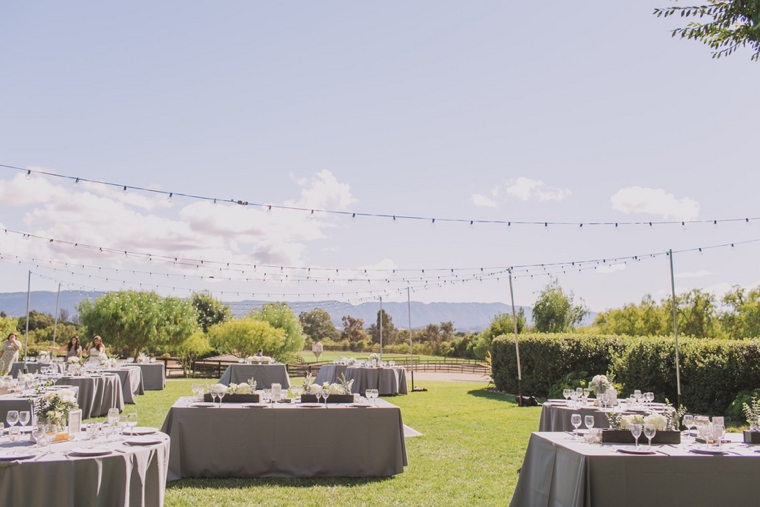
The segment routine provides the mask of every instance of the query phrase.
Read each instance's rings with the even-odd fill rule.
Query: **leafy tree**
[[[356,343],[364,340],[367,338],[367,334],[364,328],[364,323],[363,319],[351,317],[352,316],[343,316],[342,319],[343,329],[340,334],[340,339],[349,341],[351,343]]]
[[[543,289],[533,307],[533,318],[536,332],[557,333],[566,332],[572,329],[583,320],[588,311],[582,304],[574,305],[572,292],[566,294],[555,279]]]
[[[29,311],[29,331],[34,331],[39,329],[43,329],[54,326],[55,320],[54,316],[50,314],[33,310]],[[24,333],[26,329],[26,316],[18,319],[17,332]]]
[[[304,339],[302,327],[298,318],[289,306],[284,303],[266,303],[260,309],[251,311],[248,315],[254,319],[266,322],[276,329],[284,331],[284,340],[273,349],[269,349],[269,353],[273,355],[282,361],[287,361],[295,358],[297,352],[303,351],[304,345]]]
[[[699,338],[720,337],[721,335],[716,304],[716,296],[698,289],[694,289],[684,294],[676,297],[676,304],[679,335],[690,336]],[[672,305],[671,299],[663,299],[662,306]],[[669,322],[668,334],[673,334],[672,318]]]
[[[748,291],[738,286],[734,286],[730,291],[723,296],[722,302],[728,309],[719,316],[723,328],[729,337],[736,339],[760,337],[760,287]]]
[[[442,322],[439,327],[441,334],[441,340],[447,342],[452,340],[455,331],[452,321]]]
[[[303,333],[315,342],[327,339],[333,340],[337,340],[339,334],[331,320],[329,313],[320,308],[316,308],[309,312],[302,312],[299,316],[299,320],[303,329]]]
[[[395,344],[398,333],[390,315],[383,309],[378,311],[376,322],[371,325],[368,331],[369,334],[372,338],[372,343],[380,343],[380,329],[379,327],[382,319],[383,343],[385,345]]]
[[[118,351],[126,349],[131,356],[136,357],[143,349],[156,351],[174,346],[182,342],[197,329],[197,314],[191,302],[171,297],[164,298],[153,292],[122,291],[108,293],[99,297],[95,301],[85,300],[78,305],[77,309],[85,329],[82,338],[85,343],[97,334],[102,336],[106,344]]]
[[[222,353],[228,353],[243,357],[256,354],[261,348],[265,354],[281,359],[279,352],[285,349],[286,333],[284,329],[277,329],[267,322],[249,317],[239,319],[234,318],[210,327],[208,333],[210,345]]]
[[[216,299],[208,292],[197,292],[193,293],[191,300],[198,314],[198,323],[205,333],[210,326],[226,321],[231,317],[231,310],[229,306]]]
[[[17,332],[17,319],[14,317],[9,317],[3,314],[0,318],[0,339],[5,340],[11,332]]]
[[[175,344],[170,347],[170,352],[178,357],[183,368],[185,376],[189,376],[192,365],[195,360],[211,352],[211,348],[207,334],[199,329],[180,342]]]
[[[629,304],[617,309],[611,309],[598,314],[594,323],[600,333],[607,334],[639,336],[655,336],[668,334],[668,328],[672,328],[672,314],[669,306],[657,304],[650,295],[646,295],[639,305]]]
[[[474,343],[473,351],[476,358],[481,359],[485,359],[486,355],[490,349],[493,339],[502,335],[511,335],[515,332],[511,313],[500,313],[493,317],[488,328],[479,333]],[[526,320],[523,307],[516,312],[517,320],[518,333],[522,333],[526,328]]]
[[[751,59],[757,62],[760,58],[760,0],[707,0],[706,4],[695,6],[675,6],[654,10],[655,16],[665,18],[679,13],[681,17],[691,18],[708,19],[705,23],[695,21],[689,22],[686,27],[677,28],[672,31],[672,36],[679,36],[684,39],[697,40],[709,46],[713,51],[713,58],[730,55],[740,47],[750,46],[754,51]]]

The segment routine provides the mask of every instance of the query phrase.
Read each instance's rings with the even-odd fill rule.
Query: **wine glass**
[[[650,404],[653,402],[655,397],[653,392],[648,392],[646,393],[645,394],[645,401]]]
[[[211,388],[209,392],[212,398],[212,404],[216,404],[217,392],[216,388]]]
[[[638,439],[641,435],[642,431],[642,424],[636,423],[635,423],[631,425],[630,430],[632,435],[635,439],[636,449],[638,449]]]
[[[587,429],[591,430],[594,427],[595,421],[594,415],[585,415],[584,418],[584,423]]]
[[[329,391],[329,389],[323,389],[322,394],[323,399],[324,397],[326,409],[327,407],[328,409],[327,404],[328,403],[327,401],[330,394]]]
[[[36,448],[40,449],[43,445],[44,435],[44,425],[39,424],[33,426],[32,431],[32,436],[36,443]]]
[[[319,387],[315,390],[315,394],[317,401],[317,403],[319,403],[322,395],[322,391],[321,387]]]
[[[19,418],[19,412],[16,410],[12,410],[7,412],[6,420],[9,426],[10,429],[12,427],[18,422]]]
[[[652,424],[646,424],[644,427],[644,434],[645,436],[648,440],[648,448],[651,449],[651,442],[654,437],[656,433],[656,429],[654,425]]]
[[[217,406],[221,407],[223,398],[225,396],[227,389],[223,386],[219,386],[217,390],[217,394],[219,401],[219,405]]]
[[[589,388],[584,388],[583,391],[584,406],[586,404],[591,391],[590,390]]]
[[[127,419],[127,425],[130,429],[130,435],[132,435],[135,427],[137,426],[138,422],[138,414],[135,412],[128,414]]]
[[[577,414],[572,414],[571,419],[571,423],[575,429],[573,432],[573,439],[575,440],[577,437],[576,433],[582,422],[582,420],[581,415],[576,413]]]
[[[568,402],[571,395],[572,391],[571,389],[564,389],[563,391],[563,395],[566,400],[566,402]]]
[[[97,438],[99,428],[99,424],[95,422],[92,422],[87,425],[87,435],[89,440],[88,449],[94,447],[94,442]]]
[[[110,408],[107,415],[107,419],[109,423],[114,424],[118,423],[120,415],[119,410],[118,408]]]
[[[57,434],[59,429],[56,424],[47,424],[45,427],[45,432],[48,445],[48,451],[49,453],[51,448],[54,440]]]
[[[30,412],[28,411],[20,411],[19,414],[19,418],[18,420],[22,427],[25,427],[30,421]]]
[[[110,436],[113,432],[115,428],[113,423],[110,420],[105,422],[102,425],[102,430],[106,438],[106,444],[110,443],[109,442]]]
[[[692,426],[694,426],[694,416],[690,414],[688,414],[683,416],[683,425],[687,428],[688,432],[688,436],[691,436]]]
[[[376,389],[368,389],[364,392],[367,396],[367,398],[372,400],[373,406],[376,406],[376,400],[378,396],[378,390]]]
[[[199,389],[202,395],[203,388],[201,384],[197,383],[192,383],[191,388],[193,395],[193,400],[196,401],[201,401],[199,398]]]
[[[128,418],[126,414],[121,416],[120,417],[118,423],[118,424],[120,431],[121,438],[124,439],[124,436],[125,430],[128,425]]]
[[[642,392],[639,390],[635,390],[634,392],[634,396],[637,405],[641,403],[640,402],[642,397]]]

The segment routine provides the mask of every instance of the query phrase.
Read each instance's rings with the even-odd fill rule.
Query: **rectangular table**
[[[377,407],[359,408],[336,404],[314,408],[287,404],[272,404],[266,407],[246,408],[244,404],[224,403],[222,407],[193,407],[190,397],[179,399],[170,409],[162,428],[171,438],[171,446],[168,481],[188,477],[382,477],[402,473],[407,463],[401,409],[383,400],[377,400]]]
[[[364,396],[367,389],[378,389],[379,395],[384,395],[407,394],[407,385],[405,371],[403,367],[359,367],[349,366],[345,371],[345,376],[347,380],[354,380],[352,388],[352,393],[358,393]]]
[[[570,406],[563,400],[551,400],[543,403],[538,432],[561,431],[572,431],[574,428],[571,422],[571,418],[573,414],[580,414],[583,422],[586,415],[590,415],[594,416],[594,427],[599,428],[609,428],[609,423],[606,414],[612,411],[612,409],[597,407],[591,405],[578,407]],[[659,403],[652,403],[647,409],[641,410],[628,410],[627,408],[621,412],[621,407],[615,407],[615,413],[632,414],[646,414],[656,411],[661,411],[665,408],[665,404]]]
[[[46,366],[52,366],[56,367],[59,373],[64,373],[65,363],[59,362],[40,363],[38,362],[26,362],[28,372],[33,374],[38,373],[41,367]],[[24,368],[24,362],[14,362],[11,367],[9,374],[14,378],[18,378],[19,373],[22,373]]]
[[[273,383],[279,383],[284,390],[290,388],[290,381],[285,364],[231,364],[226,370],[218,383],[228,385],[232,382],[236,384],[245,383],[251,378],[255,379],[257,383],[257,389],[270,389]]]
[[[123,398],[125,403],[130,404],[136,404],[133,394],[143,395],[144,393],[143,378],[141,369],[134,366],[115,369],[105,370],[109,373],[115,374],[119,376],[121,381]]]
[[[142,370],[143,378],[144,390],[161,390],[165,389],[166,381],[165,370],[165,366],[164,362],[157,362],[153,363],[138,363],[134,366],[138,366]]]
[[[315,384],[320,385],[324,384],[326,382],[331,384],[339,382],[339,380],[345,373],[348,365],[332,364],[322,365],[314,381]]]
[[[555,432],[537,433],[531,435],[518,482],[510,506],[604,507],[608,506],[623,507],[721,506],[725,505],[740,506],[758,505],[760,494],[760,454],[741,444],[723,445],[732,453],[724,456],[697,455],[689,452],[690,446],[683,443],[679,446],[653,446],[658,452],[652,455],[626,455],[616,451],[622,448],[632,449],[634,445],[587,444],[564,433]],[[741,435],[729,435],[740,442]]]
[[[121,382],[118,375],[108,374],[107,375],[63,377],[56,381],[56,385],[69,385],[79,387],[78,403],[82,410],[84,419],[95,417],[105,416],[110,408],[118,408],[120,412],[124,410],[124,403]]]

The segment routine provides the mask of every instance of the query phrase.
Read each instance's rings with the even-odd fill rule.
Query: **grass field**
[[[517,480],[530,433],[538,428],[540,408],[518,408],[513,399],[487,391],[484,383],[425,381],[428,392],[386,398],[401,407],[404,423],[421,432],[424,436],[407,439],[406,443],[409,465],[403,474],[382,479],[186,479],[167,484],[166,506],[222,505],[227,506],[455,506],[501,506],[508,504]],[[137,398],[138,405],[128,405],[125,412],[138,412],[141,425],[160,427],[169,408],[179,396],[189,395],[192,379],[167,380],[167,388],[163,391],[149,391]]]
[[[330,362],[341,359],[343,357],[366,360],[370,352],[333,351],[332,351],[324,351],[319,358],[319,362]],[[441,356],[423,355],[414,355],[414,359],[424,362],[460,362],[468,360],[454,358],[445,358]],[[397,361],[402,360],[409,360],[409,354],[395,354],[383,353],[383,360],[388,361],[393,360]],[[301,355],[305,362],[317,362],[313,353],[309,351],[302,351]]]

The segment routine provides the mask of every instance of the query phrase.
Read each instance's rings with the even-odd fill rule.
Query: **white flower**
[[[234,394],[248,395],[251,394],[252,390],[250,385],[246,384],[238,384],[235,389]]]
[[[80,362],[80,358],[76,356],[72,356],[67,359],[67,363],[72,364],[79,364]]]
[[[309,387],[309,391],[313,394],[315,394],[322,391],[322,386],[320,386],[316,384],[311,384]]]
[[[334,383],[329,385],[328,391],[330,395],[340,395],[345,394],[343,388],[340,384]]]
[[[659,413],[652,413],[644,418],[644,423],[653,425],[657,431],[662,431],[666,430],[667,422],[667,418]]]

